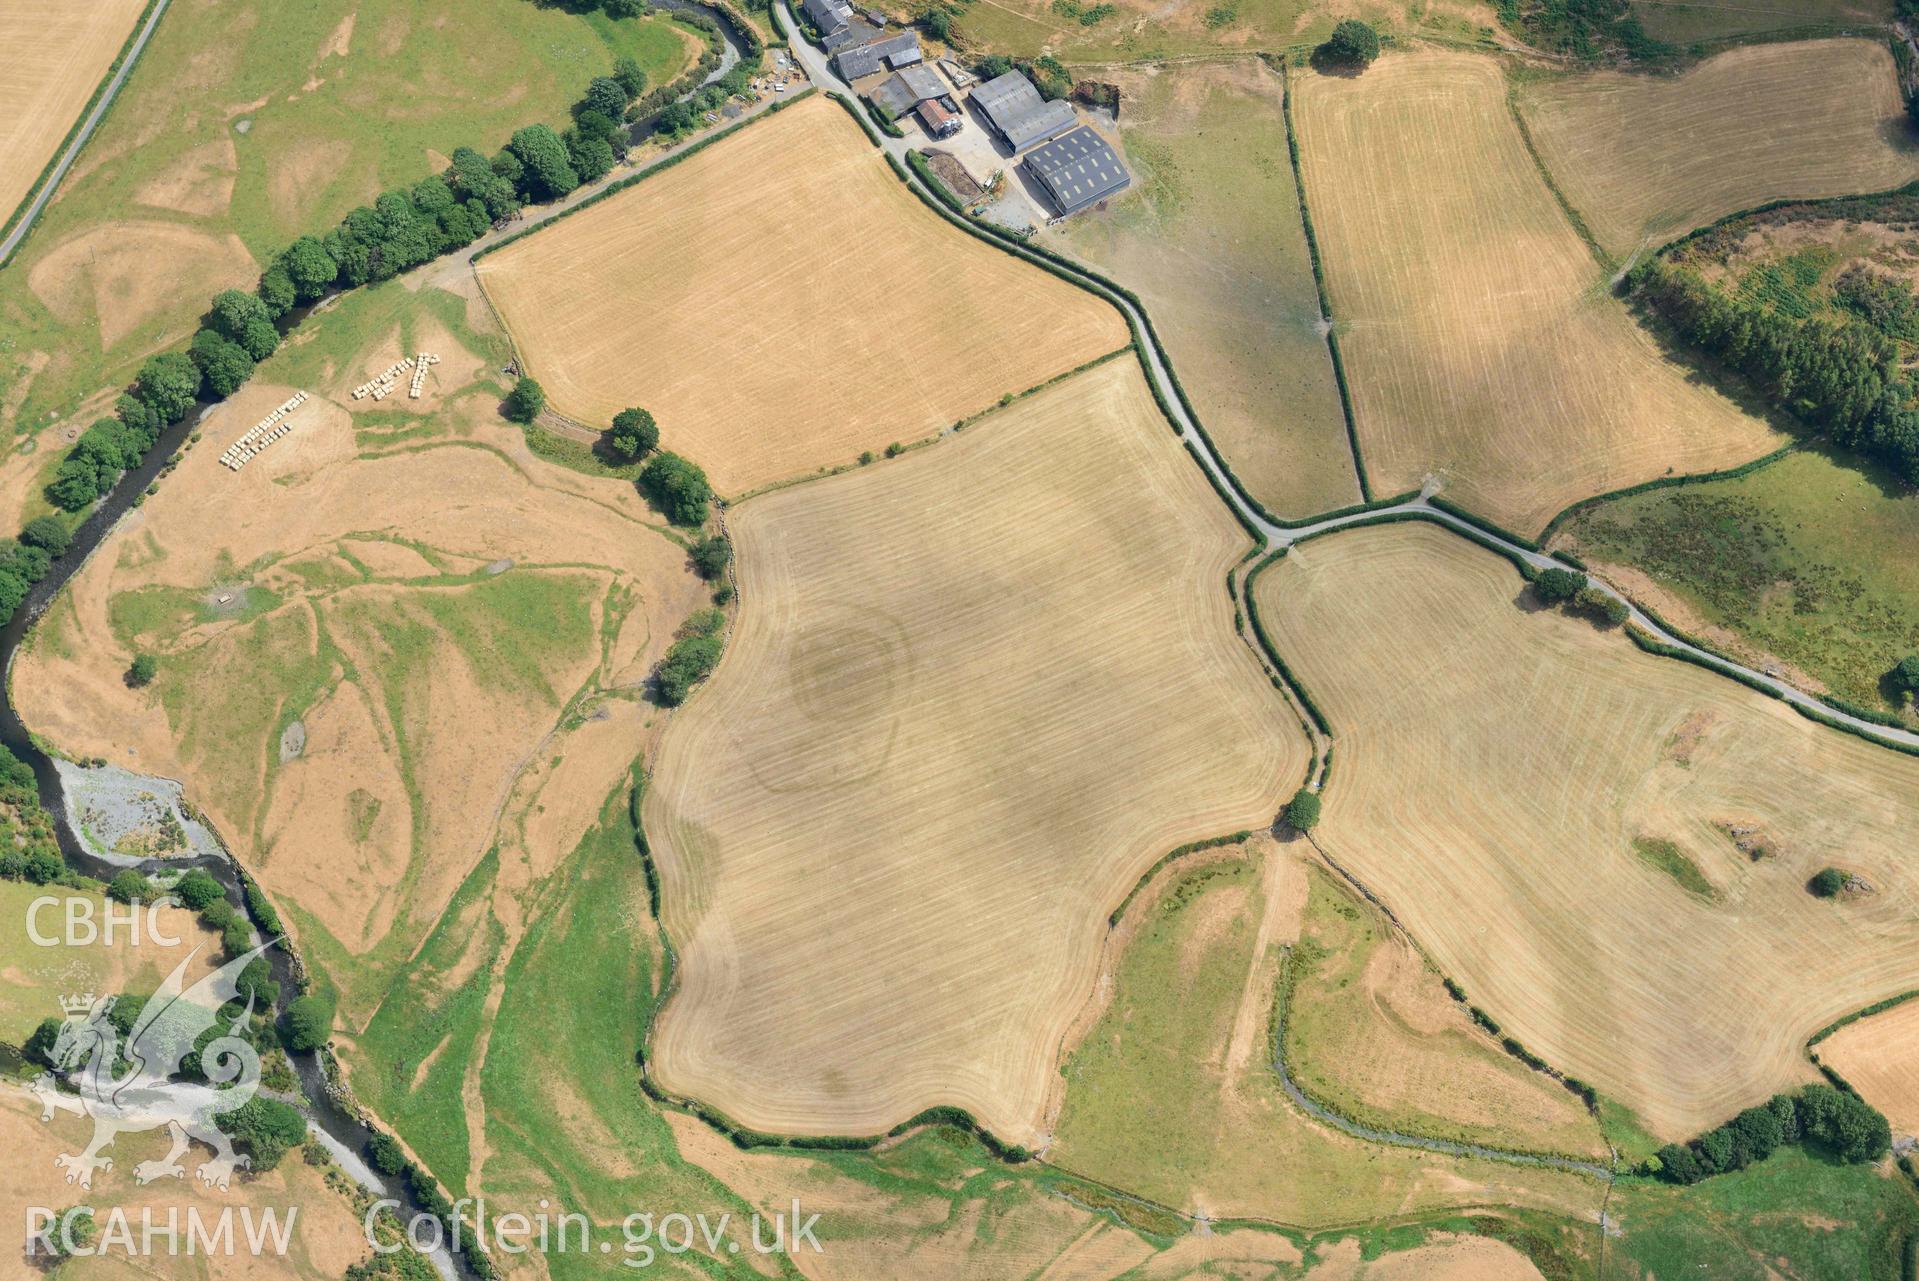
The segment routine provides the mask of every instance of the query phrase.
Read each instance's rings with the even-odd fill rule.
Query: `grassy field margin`
[[[1373,495],[1364,463],[1345,369],[1337,335],[1330,298],[1325,279],[1320,249],[1308,203],[1292,109],[1292,83],[1289,65],[1283,62],[1277,65],[1282,81],[1282,113],[1301,218],[1322,315],[1327,325],[1326,339],[1347,430],[1349,445],[1363,501],[1371,503]]]

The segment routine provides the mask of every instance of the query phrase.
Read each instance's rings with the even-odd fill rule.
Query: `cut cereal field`
[[[1608,71],[1528,79],[1514,97],[1548,171],[1604,249],[1620,260],[1731,213],[1781,199],[1821,197],[1893,188],[1919,177],[1919,156],[1891,56],[1882,40],[1838,39],[1741,47],[1718,55],[1674,77]]]
[[[1919,1000],[1907,1000],[1887,1010],[1849,1024],[1817,1045],[1816,1053],[1887,1117],[1896,1135],[1907,1136],[1919,1135],[1919,1057],[1913,1050],[1919,1043]]]
[[[853,460],[863,451],[920,438],[1128,343],[1126,325],[1111,305],[951,228],[910,194],[839,106],[821,96],[784,112],[606,202],[557,223],[477,263],[480,279],[556,410],[599,426],[627,405],[644,405],[658,418],[665,447],[699,461],[721,493],[731,495]]]
[[[1558,612],[1541,612],[1510,565],[1468,541],[1426,524],[1399,524],[1311,541],[1256,581],[1255,603],[1274,642],[1331,721],[1339,747],[1317,843],[1381,897],[1449,975],[1530,1051],[1635,1110],[1654,1134],[1682,1138],[1813,1074],[1801,1050],[1807,1036],[1841,1014],[1919,985],[1918,881],[1907,854],[1919,803],[1919,762],[1804,720],[1779,703],[1690,665],[1640,653],[1624,636]],[[1693,893],[1633,848],[1643,838],[1671,843],[1714,888],[1712,898]],[[1828,901],[1807,893],[1807,879],[1828,864],[1859,872],[1874,891]]]
[[[1245,550],[1245,538],[1157,413],[1136,364],[1126,359],[1083,373],[906,458],[757,498],[728,517],[738,552],[742,612],[725,661],[665,734],[644,813],[665,886],[663,919],[682,957],[680,988],[661,1016],[649,1059],[665,1087],[697,1096],[750,1127],[807,1133],[875,1133],[937,1103],[964,1106],[1001,1137],[1032,1144],[1063,1031],[1090,986],[1106,917],[1154,860],[1179,843],[1266,823],[1306,769],[1303,735],[1235,630],[1222,576]]]
[[[1541,179],[1506,106],[1499,62],[1472,54],[1423,53],[1386,57],[1357,79],[1304,74],[1296,82],[1295,115],[1306,194],[1320,242],[1366,467],[1376,493],[1400,492],[1436,475],[1450,499],[1527,534],[1572,501],[1668,473],[1713,470],[1761,456],[1782,442],[1776,433],[1672,364],[1607,289],[1605,278]]]
[[[0,224],[4,224],[31,190],[86,106],[146,7],[147,0],[12,0],[0,9],[0,89]]]
[[[1358,502],[1361,497],[1326,339],[1286,141],[1282,78],[1262,60],[1250,60],[1110,73],[1122,95],[1121,136],[1142,196],[1066,221],[1059,233],[1066,249],[1141,296],[1206,432],[1254,499],[1283,517],[1300,517]]]

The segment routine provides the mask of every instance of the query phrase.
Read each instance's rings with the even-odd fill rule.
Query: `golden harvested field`
[[[755,499],[731,515],[743,605],[729,651],[709,686],[678,714],[662,742],[644,814],[665,882],[664,920],[682,955],[681,986],[659,1021],[652,1058],[664,1086],[700,1097],[753,1128],[816,1133],[873,1133],[934,1104],[959,1104],[1011,1141],[1034,1143],[1062,1032],[1090,989],[1107,915],[1160,854],[1190,839],[1266,824],[1303,775],[1307,753],[1296,723],[1237,634],[1222,580],[1246,541],[1157,412],[1135,362],[1122,358],[1080,375],[906,458]]]
[[[1369,478],[1376,493],[1401,492],[1437,475],[1451,499],[1522,532],[1534,532],[1572,500],[1665,475],[1722,468],[1776,449],[1780,436],[1672,364],[1606,289],[1604,277],[1537,173],[1507,108],[1501,65],[1487,56],[1438,52],[1388,56],[1357,78],[1300,75],[1294,114],[1308,201],[1318,234]]]
[[[537,752],[604,692],[635,697],[677,625],[710,591],[689,570],[684,549],[650,529],[651,514],[629,483],[561,470],[530,455],[521,432],[498,423],[496,389],[476,381],[489,366],[427,313],[410,314],[407,345],[381,324],[382,308],[448,300],[395,288],[350,299],[263,367],[260,377],[206,420],[204,438],[149,500],[116,530],[41,622],[19,660],[15,690],[24,718],[66,751],[177,779],[284,908],[303,949],[347,995],[345,1015],[355,1023],[491,844],[510,798],[537,778],[546,812],[528,823],[532,865],[549,866],[573,844],[645,737],[638,717],[582,725],[579,759],[553,771]],[[370,423],[346,392],[407,349],[438,351],[429,398],[389,400]],[[217,455],[298,385],[315,397],[289,417],[295,430],[234,474]],[[160,671],[151,689],[129,690],[122,676],[136,651],[156,654]],[[355,345],[335,355],[321,349],[344,335]],[[603,730],[625,745],[593,746]]]
[[[1139,196],[1076,217],[1047,233],[1073,254],[1140,294],[1211,439],[1247,489],[1263,506],[1285,517],[1301,517],[1359,502],[1361,497],[1326,339],[1286,141],[1281,77],[1259,59],[1102,73],[1122,94],[1121,135]]]
[[[1850,1024],[1817,1045],[1815,1052],[1887,1116],[1895,1135],[1919,1135],[1919,1053],[1919,1001],[1909,1000],[1891,1009]]]
[[[1313,540],[1257,580],[1255,602],[1273,639],[1332,722],[1339,746],[1318,843],[1384,899],[1443,969],[1529,1049],[1633,1108],[1661,1138],[1687,1136],[1812,1073],[1800,1047],[1812,1032],[1843,1013],[1919,985],[1919,883],[1908,855],[1919,801],[1919,762],[1809,722],[1776,702],[1693,666],[1640,653],[1625,637],[1563,614],[1539,612],[1511,566],[1471,542],[1429,525],[1400,524]],[[1637,838],[1669,842],[1713,887],[1703,899],[1634,851]],[[1803,887],[1829,863],[1860,872],[1875,892],[1847,901],[1817,901]],[[1755,862],[1735,845],[1728,828],[1757,832],[1772,854]]]
[[[1621,260],[1723,216],[1779,199],[1820,197],[1892,188],[1919,177],[1919,160],[1890,53],[1882,40],[1833,39],[1736,47],[1673,77],[1605,71],[1531,80],[1518,90],[1517,103],[1547,168],[1604,249]]]
[[[628,404],[648,407],[660,422],[664,446],[700,462],[722,494],[734,495],[920,437],[1128,343],[1126,324],[1111,306],[947,225],[904,187],[839,106],[821,97],[799,104],[637,187],[482,260],[476,268],[531,372],[560,412],[600,426]]]
[[[0,8],[0,46],[7,54],[0,62],[0,223],[4,223],[30,191],[78,118],[144,10],[147,0],[11,0]]]

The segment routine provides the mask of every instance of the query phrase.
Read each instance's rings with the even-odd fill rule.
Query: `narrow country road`
[[[0,245],[0,267],[5,265],[33,226],[120,91],[169,5],[170,0],[158,0],[138,36],[78,131],[61,154],[57,164],[33,195],[24,215]]]
[[[1426,518],[1509,554],[1537,570],[1567,567],[1553,557],[1523,546],[1432,505],[1427,492],[1402,503],[1333,516],[1294,527],[1277,526],[1253,509],[1186,411],[1169,375],[1167,361],[1136,306],[1092,277],[1062,267],[1075,282],[1107,299],[1126,315],[1138,337],[1144,363],[1183,440],[1194,452],[1244,524],[1260,532],[1269,548],[1277,550],[1319,534],[1397,516]],[[1631,622],[1659,643],[1696,656],[1709,666],[1771,691],[1789,704],[1846,726],[1871,739],[1919,749],[1919,734],[1906,729],[1882,726],[1836,709],[1786,682],[1704,650],[1664,628],[1604,580],[1594,577],[1591,584],[1627,605]],[[817,87],[857,101],[850,86],[834,73],[824,55],[800,37],[786,0],[778,0],[773,12],[787,36],[791,51]],[[948,219],[958,217],[949,213],[909,166],[906,171],[910,185],[926,194]],[[908,141],[880,136],[881,147],[904,163]],[[1006,249],[1050,270],[1059,264],[1005,241]]]

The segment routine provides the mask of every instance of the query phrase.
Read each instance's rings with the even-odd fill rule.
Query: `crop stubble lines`
[[[1919,935],[1909,926],[1919,887],[1902,857],[1915,813],[1919,765],[1798,718],[1788,709],[1700,670],[1637,653],[1618,637],[1556,614],[1529,618],[1511,603],[1522,587],[1506,567],[1463,540],[1423,524],[1398,524],[1317,541],[1311,564],[1283,564],[1257,584],[1264,622],[1340,731],[1341,783],[1329,791],[1320,839],[1403,914],[1407,928],[1529,1048],[1632,1106],[1661,1135],[1687,1134],[1810,1072],[1799,1049],[1808,1034],[1839,1014],[1913,986],[1919,971]],[[1676,840],[1720,889],[1721,902],[1701,903],[1632,854],[1637,835]],[[1803,881],[1827,861],[1862,868],[1879,892],[1841,907],[1810,899]],[[1755,821],[1777,837],[1780,854],[1757,864],[1738,853],[1716,824]],[[1680,725],[1697,712],[1706,722],[1684,765],[1670,748]]]
[[[1301,81],[1295,111],[1303,174],[1318,226],[1333,309],[1342,326],[1357,426],[1376,487],[1384,493],[1417,487],[1430,471],[1446,477],[1449,495],[1506,524],[1533,529],[1573,499],[1659,475],[1666,469],[1706,470],[1767,452],[1774,434],[1716,394],[1687,381],[1601,286],[1586,250],[1541,180],[1505,107],[1503,75],[1496,60],[1469,54],[1431,53],[1388,58],[1356,80],[1310,76]]]
[[[665,917],[684,955],[683,989],[661,1019],[653,1056],[664,1085],[699,1095],[755,1128],[871,1133],[934,1103],[956,1103],[1011,1140],[1033,1142],[1059,1035],[1086,994],[1107,912],[1154,859],[1183,840],[1263,822],[1304,768],[1305,751],[1285,709],[1237,638],[1217,582],[1243,549],[1243,536],[1163,426],[1134,364],[1114,361],[1052,388],[925,454],[757,499],[734,512],[744,607],[729,659],[664,742],[647,813],[668,891]]]

